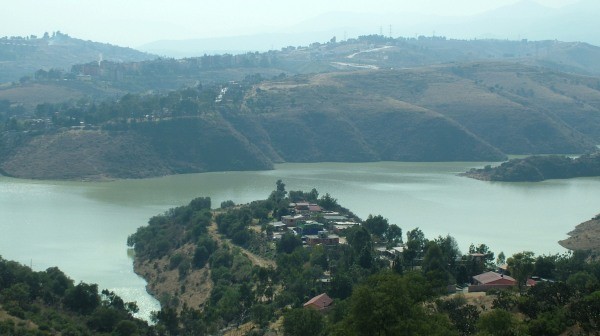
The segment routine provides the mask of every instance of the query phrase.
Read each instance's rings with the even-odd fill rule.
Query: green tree
[[[477,329],[480,335],[501,336],[511,336],[524,335],[521,324],[519,322],[512,313],[499,309],[494,309],[481,315],[477,324]]]
[[[283,180],[277,180],[276,183],[276,190],[273,191],[270,196],[269,199],[277,203],[281,202],[285,198],[287,193],[285,189],[285,184],[281,181]]]
[[[281,252],[289,254],[291,253],[297,248],[302,246],[302,241],[297,235],[288,232],[288,233],[283,234],[279,242],[276,243],[277,251],[281,253]]]
[[[475,333],[476,329],[476,324],[480,315],[479,310],[475,306],[468,304],[464,296],[455,296],[455,297],[444,299],[440,299],[436,300],[436,307],[441,311],[447,314],[453,324],[460,333],[462,335],[470,335]]]
[[[586,332],[589,334],[600,335],[600,291],[596,291],[577,302],[573,305],[572,309],[575,318]]]
[[[594,275],[589,273],[585,271],[581,271],[574,274],[570,275],[566,282],[569,287],[578,292],[584,295],[586,295],[591,292],[598,288],[600,284],[598,280]]]
[[[402,243],[402,229],[398,226],[395,224],[390,224],[385,234],[385,236],[388,242],[388,244],[395,246],[400,243]]]
[[[556,266],[555,265],[556,256],[548,255],[550,256],[538,256],[535,261],[533,274],[540,277],[548,279],[553,279]]]
[[[228,200],[221,202],[220,208],[222,209],[231,208],[235,206],[235,203],[231,200]]]
[[[348,314],[335,330],[334,335],[452,335],[456,334],[450,324],[448,319],[437,313],[425,310],[421,303],[430,297],[427,282],[423,276],[414,273],[409,276],[400,276],[391,272],[384,272],[372,276],[363,284],[356,287],[350,299],[350,305]]]
[[[528,324],[528,330],[530,335],[535,336],[557,336],[562,334],[566,329],[569,324],[569,322],[564,309],[557,308],[553,310],[542,313],[535,319],[530,320]]]
[[[319,199],[317,203],[323,208],[327,210],[334,210],[338,208],[339,206],[337,202],[337,199],[333,198],[329,193],[327,193]]]
[[[448,284],[449,276],[448,278],[447,263],[441,249],[436,242],[429,242],[427,246],[427,250],[424,257],[422,265],[422,269],[425,275],[433,285],[436,288],[442,293],[445,291]]]
[[[355,226],[347,230],[347,241],[350,246],[353,249],[355,257],[359,255],[366,249],[368,250],[372,249],[372,245],[371,236],[368,231],[364,227],[360,226]]]
[[[138,330],[137,326],[134,322],[127,320],[120,320],[115,327],[113,334],[116,336],[134,336],[138,334]]]
[[[501,251],[498,255],[496,260],[496,264],[497,266],[501,266],[505,264],[506,262],[506,257],[504,253],[504,252]]]
[[[13,302],[22,308],[26,306],[31,300],[30,288],[27,284],[23,283],[16,283],[8,288],[4,289],[0,292],[0,298],[6,302]]]
[[[494,254],[489,248],[486,244],[481,244],[477,246],[471,244],[469,248],[469,253],[472,254],[482,254],[483,256],[481,260],[483,264],[484,269],[494,269],[496,265],[495,266],[494,259]]]
[[[449,275],[456,276],[457,262],[461,257],[461,253],[457,242],[452,236],[448,235],[445,237],[440,236],[433,241],[439,246],[443,257],[445,267]]]
[[[323,334],[325,325],[323,317],[318,311],[308,308],[295,308],[284,314],[283,327],[285,336],[318,336]]]
[[[74,311],[79,312],[85,315],[92,313],[100,304],[100,297],[98,293],[98,288],[97,284],[87,284],[82,282],[74,287],[69,289],[65,292],[64,301],[65,306]]]
[[[405,264],[414,268],[416,260],[422,257],[425,246],[427,242],[425,238],[424,233],[418,228],[407,232],[407,239],[406,248],[403,253],[404,260]]]
[[[380,215],[374,216],[370,214],[363,224],[366,229],[371,233],[380,237],[383,237],[384,233],[388,230],[389,226],[388,220]]]
[[[177,312],[174,308],[170,307],[162,307],[161,310],[152,314],[152,321],[156,323],[159,326],[164,328],[168,331],[168,335],[177,335],[179,328],[179,321]]]
[[[264,327],[268,325],[269,321],[273,318],[274,314],[272,306],[270,305],[260,303],[252,306],[250,314],[253,321],[259,325],[260,327]]]
[[[534,270],[534,258],[533,260],[534,253],[529,251],[517,253],[512,256],[507,261],[509,271],[513,277],[517,280],[519,290],[521,293],[527,281],[532,274]]]

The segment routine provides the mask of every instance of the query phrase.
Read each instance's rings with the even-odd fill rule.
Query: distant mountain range
[[[600,46],[600,37],[597,33],[600,29],[600,23],[597,19],[597,13],[600,13],[600,2],[593,0],[583,0],[577,3],[557,9],[543,6],[531,0],[524,0],[520,2],[476,15],[463,17],[444,17],[423,15],[411,13],[377,13],[375,9],[370,13],[335,12],[324,14],[286,28],[277,33],[268,33],[252,35],[182,40],[167,40],[157,41],[140,46],[140,50],[171,57],[191,57],[206,54],[251,52],[258,51],[277,50],[283,47],[306,45],[314,41],[325,42],[335,36],[338,41],[350,37],[375,34],[397,37],[438,36],[461,39],[557,40],[571,42],[584,42]]]

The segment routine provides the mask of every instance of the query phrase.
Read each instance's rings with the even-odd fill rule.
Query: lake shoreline
[[[242,204],[268,197],[278,179],[283,180],[288,190],[317,190],[335,195],[342,206],[354,210],[361,219],[380,214],[406,231],[418,227],[429,237],[453,235],[463,251],[471,244],[485,243],[493,252],[509,254],[530,249],[541,254],[563,253],[567,251],[556,242],[565,239],[575,224],[598,213],[600,178],[545,181],[541,183],[483,183],[456,175],[475,165],[483,167],[488,162],[468,163],[453,162],[426,163],[370,162],[349,164],[335,163],[288,163],[276,165],[274,171],[214,172],[165,176],[156,178],[115,180],[108,183],[71,181],[65,182],[30,180],[0,177],[0,244],[2,257],[29,264],[32,259],[37,270],[57,266],[78,280],[96,283],[117,293],[126,300],[143,302],[148,311],[156,310],[156,304],[126,251],[126,239],[139,227],[147,225],[150,218],[199,196],[210,197],[216,206],[227,199]]]

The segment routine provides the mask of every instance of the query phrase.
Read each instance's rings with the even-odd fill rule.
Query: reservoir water
[[[449,234],[456,238],[462,251],[467,250],[470,243],[486,243],[497,255],[501,250],[508,256],[518,251],[529,250],[539,254],[551,254],[564,252],[557,242],[578,224],[600,213],[600,178],[586,178],[547,181],[538,183],[496,183],[477,181],[455,175],[472,167],[481,167],[487,163],[410,163],[380,162],[376,163],[350,163],[282,164],[272,171],[250,172],[227,172],[181,175],[139,180],[124,180],[108,182],[67,182],[22,180],[0,177],[0,254],[4,259],[16,260],[39,271],[56,265],[77,282],[97,283],[100,287],[115,291],[127,301],[137,301],[141,309],[140,316],[147,318],[152,310],[160,309],[158,303],[144,291],[145,282],[133,273],[131,260],[125,240],[137,227],[145,225],[150,217],[199,196],[210,196],[215,207],[225,200],[241,203],[267,198],[277,179],[283,179],[287,190],[309,190],[315,187],[321,194],[328,193],[363,219],[370,214],[381,214],[406,231],[419,227],[429,239]]]

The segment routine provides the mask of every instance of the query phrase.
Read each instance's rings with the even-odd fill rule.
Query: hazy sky
[[[45,32],[60,31],[73,37],[134,47],[153,41],[163,39],[180,39],[238,35],[260,32],[270,32],[285,31],[285,28],[327,12],[339,11],[385,13],[401,13],[410,12],[446,16],[469,15],[518,2],[519,0],[389,0],[304,0],[300,1],[274,0],[223,0],[219,1],[187,0],[25,0],[12,1],[9,6],[6,0],[2,0],[5,4],[0,12],[0,36],[16,36],[41,35]],[[540,4],[553,7],[558,7],[577,2],[577,0],[535,0]]]

